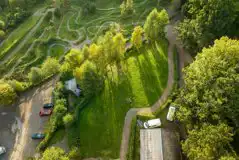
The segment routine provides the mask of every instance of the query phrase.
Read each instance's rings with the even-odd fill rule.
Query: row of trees
[[[227,37],[223,37],[219,40],[215,40],[214,45],[208,48],[204,48],[201,53],[196,56],[196,60],[189,66],[185,68],[185,84],[178,95],[176,103],[179,108],[177,114],[177,118],[184,123],[189,133],[187,139],[182,144],[184,152],[190,160],[201,159],[199,160],[218,159],[234,159],[238,158],[230,145],[231,141],[236,141],[238,136],[239,122],[239,45],[239,41],[230,39]],[[234,138],[232,134],[236,134]]]
[[[97,41],[89,46],[84,46],[82,50],[72,49],[65,57],[65,61],[61,68],[62,73],[67,75],[73,71],[73,74],[76,78],[81,87],[84,92],[85,97],[89,98],[95,95],[100,92],[104,85],[104,78],[107,74],[107,66],[114,64],[118,64],[124,58],[126,51],[128,45],[126,45],[126,39],[123,34],[120,25],[115,23],[111,25],[110,29],[103,36],[99,37]],[[149,14],[143,29],[140,25],[135,27],[130,40],[132,44],[133,48],[139,50],[143,43],[143,38],[146,38],[153,42],[161,38],[164,38],[164,29],[168,22],[168,16],[165,10],[159,12],[155,9]],[[153,35],[154,32],[157,36]]]
[[[196,53],[202,49],[203,47],[207,47],[208,45],[212,44],[214,40],[221,37],[226,35],[232,37],[239,37],[239,30],[238,32],[239,25],[239,12],[237,8],[237,0],[212,0],[208,1],[202,0],[188,0],[183,7],[184,20],[178,25],[177,30],[179,34],[179,37],[183,43],[185,48],[189,50],[192,53]]]

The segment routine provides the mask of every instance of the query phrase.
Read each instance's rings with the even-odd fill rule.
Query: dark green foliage
[[[96,9],[96,7],[95,0],[80,0],[81,5],[82,3],[82,7],[83,11],[82,9],[83,14],[86,14],[84,15],[95,13]]]
[[[220,37],[225,35],[233,37],[235,36],[239,36],[238,27],[239,29],[238,20],[239,14],[236,10],[236,0],[209,0],[211,1],[205,0],[188,0],[188,2],[184,5],[183,9],[185,17],[184,21],[180,23],[177,29],[179,33],[179,36],[183,43],[186,49],[189,49],[192,53],[196,53],[196,52],[201,50],[205,46],[207,46],[211,44],[213,40]]]

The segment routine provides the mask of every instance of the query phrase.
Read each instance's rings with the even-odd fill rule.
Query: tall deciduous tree
[[[57,59],[53,58],[47,58],[46,60],[42,65],[42,72],[45,77],[51,76],[59,72],[60,70],[60,65]]]
[[[65,56],[65,60],[69,65],[70,63],[71,68],[74,69],[76,67],[81,65],[84,60],[84,56],[82,52],[80,50],[76,49],[71,49],[69,53]]]
[[[238,21],[239,17],[239,13],[236,8],[236,0],[212,0],[208,1],[200,0],[188,0],[183,9],[185,17],[184,21],[180,23],[177,29],[179,33],[179,37],[182,41],[185,47],[194,53],[200,50],[205,46],[207,46],[212,43],[212,41],[225,35],[232,36],[239,36],[239,32],[238,31],[239,25]]]
[[[103,86],[103,80],[101,76],[98,72],[97,68],[95,64],[89,61],[85,61],[80,67],[77,67],[74,71],[74,75],[77,81],[80,85],[80,86],[83,91],[84,96],[88,99],[97,94],[102,90]]]
[[[2,81],[0,81],[0,104],[5,105],[7,105],[13,103],[16,97],[16,94],[14,90],[10,84],[9,86],[9,84]]]
[[[183,151],[187,156],[189,160],[211,160],[218,159],[223,155],[227,153],[226,149],[231,141],[232,141],[232,129],[228,126],[224,124],[221,124],[216,126],[210,125],[203,125],[203,127],[198,130],[195,129],[189,132],[188,137],[186,141],[182,143],[182,147]]]
[[[112,60],[118,62],[122,59],[124,52],[125,54],[126,48],[126,40],[123,35],[122,33],[117,33],[113,38],[113,43],[114,53],[112,57]]]
[[[185,79],[185,84],[181,91],[179,95],[178,104],[180,106],[176,116],[185,123],[190,127],[190,124],[199,124],[203,122],[209,122],[214,123],[227,120],[231,125],[235,127],[239,127],[239,59],[239,40],[232,40],[226,37],[222,37],[220,40],[216,40],[214,46],[207,48],[203,49],[201,53],[198,54],[195,61],[189,66],[184,70],[185,74],[184,81]]]
[[[166,25],[169,23],[169,18],[167,13],[164,9],[159,12],[158,13],[157,9],[153,9],[149,15],[148,16],[144,25],[144,30],[147,37],[149,39],[153,41],[154,41],[160,38],[164,38],[165,36],[164,30]]]
[[[30,81],[32,84],[36,84],[40,83],[43,79],[42,69],[41,71],[41,69],[36,67],[32,67],[29,73],[28,72],[28,77]]]
[[[137,47],[138,51],[140,47],[141,48],[143,40],[142,33],[143,35],[143,31],[144,32],[142,27],[140,26],[136,26],[134,29],[133,34],[132,32],[131,42],[136,49]]]

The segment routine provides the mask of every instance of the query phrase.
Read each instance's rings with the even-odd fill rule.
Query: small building
[[[80,96],[81,91],[77,83],[76,84],[76,79],[75,78],[70,80],[69,80],[65,82],[65,86],[66,90],[73,92],[76,96]]]
[[[158,129],[141,129],[140,132],[140,160],[163,160],[164,156],[163,158],[162,138],[161,131],[162,131],[161,128],[156,128]]]

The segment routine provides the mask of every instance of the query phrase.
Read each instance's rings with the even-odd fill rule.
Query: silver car
[[[4,154],[5,152],[6,154],[6,148],[2,146],[0,146],[0,155]]]

